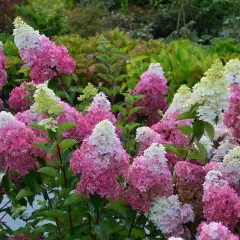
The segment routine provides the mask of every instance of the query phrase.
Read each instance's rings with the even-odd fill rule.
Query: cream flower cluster
[[[1,111],[0,114],[0,129],[1,129],[6,125],[10,123],[15,123],[19,121],[9,112]]]
[[[238,59],[232,59],[228,61],[225,66],[224,69],[225,78],[228,80],[229,84],[236,83],[240,83],[240,60]]]
[[[224,163],[232,168],[236,171],[237,171],[240,176],[240,147],[238,146],[234,148],[226,155],[225,156],[223,160],[223,164]]]
[[[150,147],[145,150],[144,151],[144,156],[148,158],[153,159],[157,158],[160,159],[161,162],[165,164],[167,161],[166,157],[165,159],[165,155],[166,153],[165,148],[162,144],[154,143],[150,145]]]
[[[42,39],[43,36],[40,35],[39,31],[34,30],[33,28],[28,25],[19,17],[17,17],[14,22],[14,26],[15,28],[13,32],[14,37],[14,41],[18,49],[23,49],[27,50],[35,49],[40,47],[40,43]]]
[[[163,76],[164,78],[164,72],[162,67],[160,63],[151,63],[148,69],[148,70],[152,70],[150,71],[156,75],[156,76],[161,77]]]

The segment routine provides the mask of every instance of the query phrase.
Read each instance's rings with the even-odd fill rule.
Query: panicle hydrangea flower
[[[237,83],[238,85],[240,82],[240,60],[238,59],[232,59],[228,61],[224,67],[224,70],[225,78],[228,80],[229,84]]]
[[[6,125],[10,123],[14,123],[18,122],[14,116],[10,113],[9,112],[1,111],[0,114],[0,129],[1,129],[6,126]]]
[[[226,155],[225,156],[223,162],[224,163],[229,166],[238,173],[240,179],[240,147],[238,146],[234,148]]]
[[[89,125],[88,133],[89,132],[91,133],[96,124],[100,122],[100,121],[107,120],[111,121],[116,128],[117,133],[120,137],[122,133],[122,132],[120,128],[118,127],[116,123],[117,121],[114,115],[111,111],[111,105],[109,101],[104,93],[98,93],[94,98],[91,104],[88,109],[88,111],[84,118],[85,120]]]
[[[150,128],[143,126],[145,127],[141,127],[137,128],[136,133],[136,139],[135,137],[137,144],[138,142],[140,146],[138,154],[139,155],[143,154],[144,150],[148,148],[153,143],[164,143],[164,141],[160,134],[159,134]]]
[[[186,112],[190,110],[188,106],[186,106],[186,101],[190,98],[192,93],[191,94],[191,89],[185,85],[181,85],[180,87],[174,95],[173,100],[171,104],[167,110],[164,115],[174,114],[177,113],[182,114],[180,113]]]
[[[151,127],[151,128],[162,136],[164,140],[171,144],[178,146],[186,146],[188,145],[190,140],[189,137],[182,133],[177,127],[180,126],[187,125],[191,125],[191,120],[176,120],[178,116],[177,112],[176,114],[174,114],[164,115],[164,116],[159,122],[152,126]]]
[[[158,121],[160,116],[159,117],[158,111],[159,109],[165,111],[167,107],[167,101],[165,96],[166,96],[168,88],[167,87],[167,82],[164,76],[164,74],[161,66],[160,63],[152,63],[149,67],[147,71],[143,73],[140,80],[136,86],[131,92],[130,94],[144,95],[145,96],[137,101],[135,105],[145,107],[139,111],[138,111],[136,115],[142,115],[147,116],[152,125]]]
[[[200,105],[197,110],[197,113],[200,119],[208,122],[214,124],[216,119],[222,119],[222,110],[228,109],[228,102],[229,92],[228,88],[229,84],[227,80],[224,76],[223,66],[220,60],[216,59],[210,69],[206,73],[205,71],[205,76],[201,79],[199,83],[198,83],[193,86],[192,95],[186,103],[186,105],[190,107],[198,104]]]
[[[78,101],[92,100],[93,97],[97,95],[98,91],[94,86],[92,83],[88,83],[88,85],[84,88],[83,93],[83,94],[78,97]]]
[[[25,110],[29,109],[31,102],[30,97],[29,99],[30,93],[26,88],[25,85],[27,83],[23,83],[18,87],[16,87],[11,91],[10,96],[8,102],[9,106],[13,109],[17,111],[25,111]]]
[[[39,156],[44,156],[44,151],[34,146],[32,143],[40,142],[44,140],[38,137],[37,137],[32,129],[28,128],[23,124],[17,121],[6,124],[0,131],[0,153],[4,158],[6,162],[5,170],[9,169],[10,170],[14,169],[22,176],[26,175],[28,172],[36,167],[36,158]]]
[[[7,72],[5,71],[6,65],[6,63],[4,55],[2,46],[2,42],[0,40],[0,89],[2,89],[2,88],[7,82]]]
[[[240,138],[240,116],[239,118],[240,112],[240,84],[235,84],[231,86],[231,96],[229,100],[229,103],[230,105],[227,111],[224,112],[224,123],[227,127],[231,129],[233,136],[238,139]]]
[[[120,141],[115,132],[115,128],[112,123],[108,120],[103,120],[95,126],[91,135],[83,141],[83,143],[80,148],[74,152],[71,158],[70,163],[71,170],[75,173],[81,174],[81,180],[78,184],[77,191],[79,195],[98,194],[102,197],[106,197],[113,198],[118,190],[121,189],[120,185],[118,182],[119,175],[120,176],[126,175],[127,170],[129,166],[129,156],[123,148]]]
[[[68,104],[64,102],[60,101],[60,104],[64,110],[64,112],[58,116],[57,121],[58,125],[62,123],[67,122],[75,123],[77,126],[69,130],[64,132],[63,135],[66,138],[72,138],[76,139],[80,142],[86,137],[90,135],[91,131],[90,130],[91,126],[90,125],[85,119],[82,113],[77,111],[74,107],[72,107]]]
[[[134,210],[145,212],[147,211],[153,199],[157,196],[168,196],[172,195],[173,191],[173,185],[172,180],[171,173],[169,169],[165,155],[166,154],[165,149],[162,144],[153,143],[150,147],[145,150],[143,155],[135,158],[132,165],[130,166],[127,178],[126,179],[127,184],[136,189],[135,198],[142,198],[142,201],[136,201],[132,195],[132,191],[130,190],[126,192],[125,201],[130,204]],[[141,197],[138,196],[142,195]]]
[[[234,189],[230,187],[227,181],[221,179],[223,175],[219,170],[212,170],[208,172],[205,179],[203,200],[204,205],[203,210],[204,216],[207,220],[208,223],[213,221],[220,222],[231,229],[235,228],[237,223],[240,216],[240,198],[234,190]]]
[[[198,229],[198,239],[201,240],[239,240],[239,237],[233,234],[226,226],[222,225],[222,223],[214,222],[210,222],[209,224],[204,222],[204,223],[201,224]]]
[[[32,107],[31,108],[34,112],[43,114],[44,115],[49,116],[54,115],[58,115],[63,112],[63,108],[61,105],[60,106],[59,99],[52,90],[48,88],[46,83],[42,84],[37,85],[37,89],[34,94],[34,101],[35,101]]]
[[[184,225],[182,225],[188,222],[192,221],[194,221],[194,213],[192,209],[191,205],[187,204],[182,205],[177,196],[176,195],[172,195],[171,197],[165,198],[157,197],[151,206],[148,213],[148,217],[158,229],[162,231],[162,232],[166,237],[170,236],[179,237],[183,237],[185,232]]]
[[[202,211],[202,204],[203,186],[202,184],[204,183],[205,173],[202,167],[202,166],[190,163],[191,162],[183,161],[178,161],[174,167],[174,172],[177,179],[176,187],[178,194],[179,197],[182,202],[191,204],[193,207],[196,215],[200,215]]]
[[[47,80],[51,79],[58,74],[72,74],[75,68],[76,64],[74,60],[68,55],[68,50],[63,46],[56,46],[54,42],[50,41],[50,39],[43,35],[41,35],[31,27],[24,22],[20,17],[17,17],[14,22],[14,26],[15,28],[13,33],[14,37],[14,41],[19,50],[21,58],[31,67],[31,71],[30,76],[33,82],[37,83],[35,84],[43,83]]]

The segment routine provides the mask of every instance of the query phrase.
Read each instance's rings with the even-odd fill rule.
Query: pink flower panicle
[[[116,128],[116,133],[117,131],[118,136],[121,136],[122,132],[120,128],[116,125],[117,120],[114,115],[111,111],[111,105],[104,93],[99,93],[94,97],[93,101],[90,106],[89,105],[88,111],[84,118],[87,123],[89,128],[88,131],[90,134],[96,125],[98,123],[104,120],[108,120],[111,121]]]
[[[206,218],[208,223],[213,221],[220,222],[227,227],[232,230],[237,226],[238,220],[240,216],[240,198],[232,187],[230,187],[227,181],[221,179],[223,175],[219,170],[212,170],[207,173],[203,187],[204,187],[204,191],[203,200],[204,205],[203,209],[204,217]]]
[[[198,228],[198,236],[199,240],[239,240],[239,236],[237,236],[230,232],[230,230],[225,226],[221,224],[223,223],[213,222],[208,223],[210,224],[203,222]]]
[[[147,211],[151,203],[156,196],[167,197],[173,194],[173,187],[171,173],[168,167],[167,160],[165,157],[165,150],[163,146],[154,142],[150,147],[145,150],[143,155],[135,158],[132,164],[129,169],[128,174],[126,181],[130,187],[127,191],[125,197],[126,202],[130,204],[134,210],[137,210],[143,212]]]
[[[65,74],[69,75],[73,73],[76,65],[75,61],[68,55],[68,51],[66,47],[62,46],[58,46],[47,37],[43,35],[40,35],[38,31],[34,31],[34,29],[29,26],[18,17],[14,23],[15,27],[14,32],[14,41],[19,50],[21,58],[31,67],[31,71],[30,76],[33,82],[37,84],[42,83],[53,78],[58,74]]]
[[[117,193],[116,192],[122,188],[118,182],[118,177],[125,175],[129,166],[129,157],[125,150],[123,149],[120,141],[117,136],[115,132],[115,128],[112,123],[108,120],[104,120],[97,124],[93,130],[92,134],[87,138],[83,142],[80,148],[74,152],[71,158],[70,163],[70,167],[73,172],[81,174],[81,180],[77,186],[77,191],[79,195],[83,195],[96,194],[100,195],[101,197],[116,198]]]
[[[64,122],[68,122],[75,123],[77,126],[63,133],[64,137],[68,138],[72,138],[76,139],[80,142],[86,137],[90,135],[90,125],[85,119],[82,113],[77,111],[75,108],[66,103],[61,101],[60,104],[64,109],[64,111],[62,114],[61,113],[57,119],[57,123],[60,124]]]
[[[158,114],[158,110],[166,111],[167,107],[167,102],[166,95],[168,90],[167,86],[167,82],[160,64],[156,63],[157,64],[151,64],[146,72],[143,73],[140,80],[136,86],[131,92],[132,95],[136,94],[137,95],[144,95],[144,97],[140,99],[135,103],[137,104],[135,105],[145,107],[139,111],[136,115],[148,116],[148,121],[150,125],[154,124],[160,119],[160,115]]]
[[[224,112],[224,123],[227,127],[231,129],[233,136],[237,138],[238,140],[240,137],[240,120],[239,116],[240,110],[240,84],[233,84],[231,87],[231,96],[229,100],[229,103],[230,105],[228,110]]]
[[[14,122],[5,125],[0,131],[0,153],[4,158],[6,162],[5,170],[9,169],[10,170],[14,169],[22,176],[26,175],[28,172],[36,167],[36,157],[42,157],[45,155],[43,151],[33,145],[32,143],[37,142],[41,142],[42,140],[41,138],[37,137],[32,129],[28,128],[19,122]]]
[[[178,192],[179,197],[182,202],[191,204],[193,207],[196,215],[200,217],[202,210],[202,203],[203,187],[202,185],[204,182],[205,173],[202,167],[202,166],[190,163],[191,162],[183,161],[178,161],[174,167],[174,172],[177,179],[176,188]]]
[[[26,83],[22,83],[19,87],[16,87],[11,91],[10,96],[8,102],[9,106],[13,109],[17,111],[24,111],[28,109],[29,109],[31,102],[30,97],[29,99],[30,93],[26,88]]]
[[[3,51],[2,44],[0,41],[0,89],[2,89],[2,88],[7,82],[7,72],[5,71],[6,67],[6,63]]]

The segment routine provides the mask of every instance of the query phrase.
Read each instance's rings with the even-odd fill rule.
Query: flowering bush
[[[214,240],[239,239],[240,201],[239,187],[240,173],[240,152],[238,126],[240,111],[238,105],[240,60],[231,60],[224,66],[220,60],[215,60],[203,78],[191,89],[184,85],[175,93],[172,103],[167,103],[166,97],[168,86],[160,63],[151,64],[134,89],[127,91],[118,84],[126,78],[121,73],[122,59],[118,51],[101,35],[98,48],[101,53],[98,57],[99,62],[94,68],[95,81],[87,85],[80,96],[77,83],[73,74],[75,63],[64,46],[58,46],[52,41],[17,18],[15,22],[14,36],[20,55],[31,69],[30,80],[13,89],[7,101],[9,107],[0,112],[0,198],[3,202],[0,206],[0,239],[7,239],[129,239]],[[0,75],[3,89],[7,79],[3,52],[0,50]],[[24,223],[15,229],[7,225],[6,216],[20,220]]]

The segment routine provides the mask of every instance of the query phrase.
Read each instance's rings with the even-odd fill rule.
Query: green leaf
[[[73,205],[77,204],[85,200],[77,195],[77,194],[74,193],[72,194],[67,198],[66,199],[64,202],[64,206]]]
[[[27,186],[28,186],[31,191],[35,193],[37,181],[37,173],[34,171],[30,171],[26,176],[25,174],[24,181],[26,185]]]
[[[197,120],[193,123],[193,133],[197,140],[199,141],[203,135],[204,133],[204,126],[203,121]]]
[[[136,107],[131,108],[129,112],[128,117],[132,116],[133,114],[144,108],[145,107],[140,106],[136,106]]]
[[[40,148],[45,150],[46,152],[51,153],[52,151],[52,145],[50,143],[46,142],[35,142],[32,144]]]
[[[111,61],[110,57],[106,54],[101,54],[103,55],[99,55],[95,57],[101,61],[101,62],[106,63],[110,63]]]
[[[214,128],[209,122],[205,122],[204,120],[204,127],[205,131],[209,137],[211,141],[213,141],[215,133]]]
[[[187,125],[183,125],[185,126],[179,126],[178,129],[184,134],[190,137],[192,135],[192,131],[193,131],[192,127],[191,127]]]
[[[146,235],[144,231],[138,228],[135,228],[135,226],[132,230],[131,235],[142,239],[146,237]]]
[[[54,141],[55,138],[57,133],[49,129],[47,130],[48,136],[52,142],[53,141]]]
[[[165,145],[166,150],[176,154],[177,155],[183,158],[187,155],[188,150],[184,148],[180,147],[177,147],[173,145],[169,144],[165,144],[164,147]]]
[[[102,46],[98,46],[97,45],[96,50],[103,53],[105,52],[105,48]]]
[[[20,189],[20,193],[19,191],[16,197],[17,200],[19,200],[26,197],[33,195],[33,194],[32,190],[31,192],[29,188],[25,188],[21,190]]]
[[[188,160],[194,160],[201,159],[201,156],[199,152],[192,152],[188,154],[187,157]]]
[[[36,129],[38,129],[46,132],[47,131],[45,127],[42,125],[38,125],[38,122],[33,122],[35,123],[30,124],[30,126]]]
[[[186,112],[181,114],[177,117],[176,121],[177,120],[192,119],[196,118],[195,117],[195,113],[190,112]]]
[[[130,105],[134,103],[134,97],[131,95],[127,93],[122,93],[122,95],[124,95],[127,99],[128,103],[130,103]]]
[[[205,165],[207,162],[207,151],[204,145],[199,142],[197,144],[198,150],[199,148],[200,159],[203,165]]]
[[[112,75],[105,74],[99,73],[98,72],[97,76],[109,83],[112,83],[114,79]]]
[[[59,125],[57,129],[57,136],[59,137],[63,132],[71,129],[76,127],[77,125],[77,124],[69,122],[65,122],[60,124]]]
[[[139,123],[128,123],[126,126],[129,132],[133,131],[135,129],[140,126],[142,125]]]
[[[95,64],[94,66],[96,67],[99,73],[105,74],[109,74],[109,69],[103,64]]]
[[[95,194],[96,195],[91,195],[90,198],[92,204],[95,210],[95,211],[99,211],[98,210],[102,202],[102,199],[99,195]]]
[[[112,111],[115,112],[119,111],[123,116],[124,117],[126,117],[127,113],[127,111],[124,107],[117,105],[113,105],[112,107]]]
[[[7,193],[9,191],[10,187],[9,179],[7,174],[5,174],[2,179],[2,182],[3,186]]]
[[[120,201],[112,202],[109,203],[103,208],[108,209],[114,210],[116,211],[122,215],[122,216],[126,218],[130,215],[131,215],[132,211],[130,207],[127,206],[123,200],[118,200]]]
[[[59,144],[59,148],[60,146],[61,153],[63,153],[68,149],[72,147],[78,143],[76,140],[72,139],[66,139],[62,140]]]
[[[49,210],[45,210],[40,212],[35,213],[35,216],[42,216],[47,217],[60,219],[64,219],[65,215],[65,214],[62,210],[56,209],[47,209]]]
[[[60,175],[58,173],[54,168],[50,167],[44,167],[40,168],[37,172],[42,173],[49,176],[53,177],[57,177]]]

